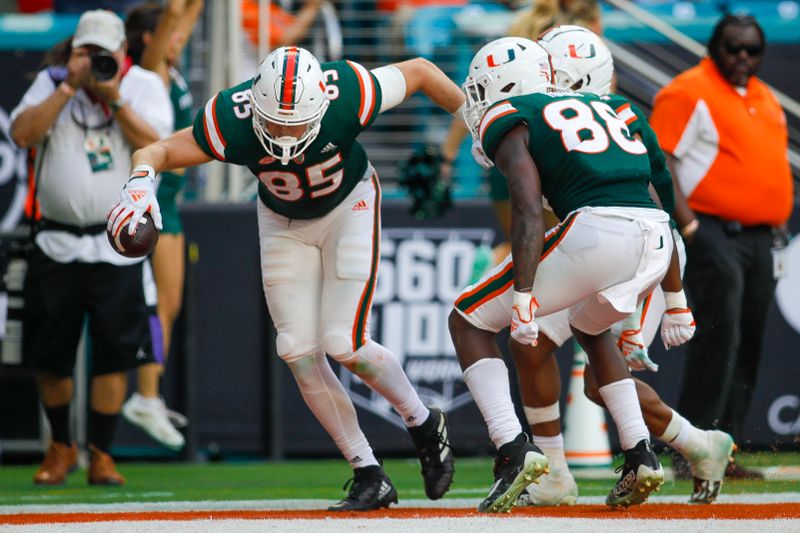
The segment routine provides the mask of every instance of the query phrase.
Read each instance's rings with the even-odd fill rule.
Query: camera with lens
[[[90,55],[90,71],[97,81],[106,81],[112,79],[117,73],[119,67],[117,62],[112,53],[104,50],[100,50]]]

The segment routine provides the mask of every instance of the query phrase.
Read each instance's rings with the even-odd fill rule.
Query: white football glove
[[[476,163],[485,169],[489,169],[493,167],[494,163],[486,156],[483,150],[481,143],[477,140],[473,140],[471,150],[471,154]]]
[[[662,317],[661,326],[661,334],[662,340],[666,349],[679,346],[687,342],[693,337],[696,327],[692,313],[688,306],[687,300],[684,291],[682,290],[676,292],[670,292],[664,291],[664,296],[666,311]]]
[[[107,213],[107,228],[113,235],[117,235],[123,224],[130,220],[138,220],[148,211],[151,215],[158,230],[163,229],[161,213],[156,197],[154,184],[155,180],[155,172],[152,166],[146,165],[139,165],[133,169],[129,180],[121,192],[119,202]],[[136,230],[137,224],[129,224],[129,234],[133,235]]]
[[[623,355],[629,368],[635,371],[649,370],[657,373],[659,366],[649,358],[648,349],[645,345],[641,329],[631,329],[622,331],[617,344]]]
[[[510,334],[513,339],[524,345],[537,345],[538,341],[538,325],[534,319],[535,310],[539,307],[538,303],[530,292],[523,293],[514,291],[513,296],[511,330]]]
[[[666,349],[679,346],[689,341],[693,336],[696,329],[696,324],[690,309],[686,308],[673,308],[667,310],[662,317],[661,326],[661,334],[662,340]]]

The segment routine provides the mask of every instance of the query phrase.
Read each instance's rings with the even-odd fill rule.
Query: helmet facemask
[[[485,112],[493,103],[486,97],[486,85],[492,82],[487,74],[477,79],[467,77],[462,87],[466,97],[466,103],[462,115],[473,137],[477,139],[479,126],[482,117]]]
[[[313,143],[320,131],[322,119],[329,105],[329,101],[325,100],[321,108],[310,118],[296,120],[268,115],[251,96],[251,103],[253,110],[253,127],[256,135],[267,153],[278,160],[285,166],[289,161],[298,157]],[[275,137],[269,131],[268,123],[286,126],[306,126],[305,130],[300,137],[285,136]]]

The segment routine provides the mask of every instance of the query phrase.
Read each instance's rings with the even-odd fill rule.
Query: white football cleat
[[[162,398],[149,399],[142,396],[138,393],[134,393],[124,404],[122,410],[123,417],[131,423],[142,429],[151,437],[167,448],[177,451],[183,448],[185,444],[185,440],[182,434],[176,430],[168,418],[166,407]]]
[[[703,431],[705,441],[704,446],[685,455],[691,467],[694,484],[693,494],[690,499],[690,503],[711,503],[715,501],[720,491],[727,466],[731,462],[734,449],[734,440],[730,434],[717,430]]]
[[[559,470],[552,470],[549,474],[540,478],[540,483],[528,485],[518,498],[516,505],[521,506],[546,506],[575,505],[578,494],[578,488],[573,476],[568,469],[561,469]]]

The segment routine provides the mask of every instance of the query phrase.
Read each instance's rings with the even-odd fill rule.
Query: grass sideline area
[[[276,499],[319,499],[336,501],[344,496],[341,487],[352,474],[344,460],[312,460],[271,462],[205,463],[122,463],[117,466],[128,481],[123,487],[103,487],[87,486],[85,469],[74,472],[63,486],[35,486],[31,478],[39,465],[0,466],[0,505],[141,502],[267,500]],[[491,485],[492,460],[488,458],[457,458],[455,480],[446,498],[481,498]],[[410,459],[391,459],[385,461],[384,467],[398,489],[400,499],[425,499],[417,461]],[[798,480],[767,480],[763,481],[727,481],[723,489],[725,494],[798,492]],[[771,453],[737,454],[737,460],[741,465],[760,467],[800,465],[800,453]],[[578,481],[581,496],[605,496],[613,484],[613,472],[608,479],[581,478],[581,469],[572,469]],[[689,495],[692,489],[690,481],[667,481],[661,491],[661,495]],[[669,457],[661,457],[665,466],[669,465]]]

